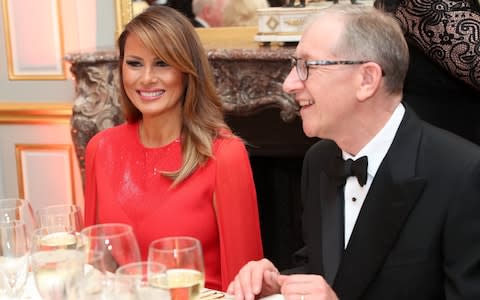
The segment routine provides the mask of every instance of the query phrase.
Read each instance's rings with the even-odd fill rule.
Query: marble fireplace
[[[290,70],[289,57],[294,51],[293,47],[274,47],[251,44],[244,47],[206,47],[207,54],[213,69],[217,90],[223,100],[227,121],[234,131],[246,141],[251,160],[257,190],[265,254],[281,268],[288,267],[291,262],[291,255],[301,245],[300,196],[300,182],[301,166],[304,153],[315,141],[304,136],[293,98],[282,91],[282,82]],[[72,128],[72,136],[82,172],[84,167],[84,153],[87,142],[98,131],[124,122],[119,108],[118,75],[118,56],[114,50],[83,53],[73,53],[66,56],[66,60],[71,63],[71,70],[76,82],[76,98],[74,102],[71,122]]]

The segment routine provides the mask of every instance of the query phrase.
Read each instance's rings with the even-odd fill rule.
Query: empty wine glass
[[[103,258],[104,254],[103,252],[91,250],[87,247],[84,249],[86,257],[86,263],[84,271],[84,278],[83,293],[84,299],[111,299],[109,297],[112,293],[109,284],[113,277],[113,274],[109,274],[106,269]]]
[[[155,300],[170,300],[170,295],[168,290],[162,285],[158,285],[159,282],[164,282],[166,274],[165,275],[166,267],[162,264],[153,262],[143,261],[139,262],[129,263],[118,268],[115,274],[115,295],[121,296],[124,299]]]
[[[85,228],[81,232],[88,241],[88,252],[96,253],[97,259],[95,263],[102,267],[102,271],[94,273],[101,278],[99,278],[96,285],[90,285],[88,276],[86,284],[91,294],[95,294],[95,291],[100,288],[99,293],[92,295],[96,298],[108,298],[108,295],[113,293],[115,272],[120,266],[130,263],[137,262],[141,260],[139,247],[131,226],[126,224],[114,223],[93,225]]]
[[[23,291],[27,279],[29,263],[28,259],[29,257],[28,241],[25,224],[18,221],[14,221],[7,223],[0,223],[0,299],[19,299]]]
[[[36,219],[39,227],[60,226],[76,231],[81,231],[83,228],[83,219],[82,214],[80,209],[77,205],[73,204],[63,204],[59,205],[54,205],[46,206],[41,208],[36,211]]]
[[[83,284],[85,257],[84,250],[87,242],[85,237],[78,232],[70,231],[66,231],[64,226],[52,227],[43,227],[34,231],[32,235],[32,254],[31,259],[32,271],[38,292],[42,299],[49,300],[62,300],[79,299],[82,294],[81,288]]]
[[[198,300],[200,293],[204,286],[204,266],[202,250],[200,241],[191,237],[168,237],[155,240],[150,244],[148,254],[148,261],[164,264],[167,268],[165,280],[158,282],[158,286],[169,289],[172,300]]]
[[[114,223],[109,223],[94,225],[84,228],[81,232],[88,239],[90,251],[94,251],[103,253],[103,262],[107,271],[113,273],[121,266],[133,262],[137,262],[141,260],[139,247],[131,226],[126,224]]]
[[[34,213],[29,201],[19,198],[4,198],[0,200],[0,222],[6,223],[14,221],[19,221],[25,224],[27,235],[30,238],[31,234],[36,227],[36,221],[34,217]]]

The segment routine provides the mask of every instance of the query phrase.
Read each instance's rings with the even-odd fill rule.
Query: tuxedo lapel
[[[332,226],[324,221],[330,217],[325,209],[325,202],[332,199],[331,197],[335,195],[338,186],[330,180],[325,170],[337,157],[341,156],[341,151],[333,141],[329,140],[322,140],[310,148],[306,155],[303,168],[302,181],[302,197],[304,200],[303,225],[304,229],[304,238],[307,246],[306,251],[308,258],[308,266],[306,272],[320,274],[324,274],[324,255],[323,251],[325,243],[323,239],[327,238],[322,234],[325,230],[325,226]]]
[[[341,188],[336,181],[329,180],[325,180],[323,185],[327,188],[322,189],[322,194],[320,199],[324,199],[326,200],[321,202],[321,218],[322,222],[321,226],[322,230],[322,248],[323,272],[325,278],[329,284],[333,283],[343,252],[343,221],[343,203],[341,203],[343,197],[339,198],[338,195]],[[322,177],[326,179],[327,175]]]
[[[411,210],[422,193],[425,182],[424,178],[419,178],[415,175],[417,152],[421,137],[420,122],[414,115],[407,110],[394,140],[388,152],[378,170],[361,210],[345,252],[333,286],[340,299],[359,299],[380,269],[394,244]]]

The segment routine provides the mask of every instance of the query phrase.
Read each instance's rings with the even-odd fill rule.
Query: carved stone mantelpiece
[[[294,52],[294,48],[288,47],[259,47],[239,49],[207,49],[208,58],[213,68],[214,78],[218,92],[223,100],[225,112],[235,116],[247,116],[269,108],[275,107],[279,109],[282,120],[289,122],[295,119],[297,115],[297,107],[292,97],[282,91],[282,84],[290,69],[289,58]],[[82,171],[84,166],[84,157],[85,147],[89,139],[100,130],[120,124],[123,120],[120,110],[118,84],[118,55],[113,51],[101,51],[88,53],[75,53],[67,55],[65,59],[72,64],[71,70],[75,77],[76,83],[76,98],[73,106],[72,121],[72,135]]]
[[[76,98],[73,104],[71,123],[71,128],[72,138],[83,178],[84,177],[85,155],[85,148],[89,140],[98,132],[106,128],[115,126],[123,122],[123,117],[120,109],[118,85],[118,59],[116,53],[101,52],[96,53],[78,54],[67,55],[65,59],[71,63],[71,71],[75,78],[76,84]]]
[[[295,102],[291,96],[283,92],[282,87],[283,82],[290,69],[289,57],[293,54],[294,48],[276,48],[238,49],[214,49],[206,51],[210,62],[213,68],[214,78],[217,90],[224,103],[225,111],[240,116],[247,116],[266,108],[275,107],[279,108],[281,117],[286,122],[292,121],[297,116],[297,107]]]

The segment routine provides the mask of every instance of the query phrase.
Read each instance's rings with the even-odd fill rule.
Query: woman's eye
[[[128,60],[127,59],[126,64],[132,67],[139,67],[143,65],[138,61]]]
[[[163,61],[157,61],[156,64],[156,66],[163,67],[165,67],[170,66],[168,64]]]

